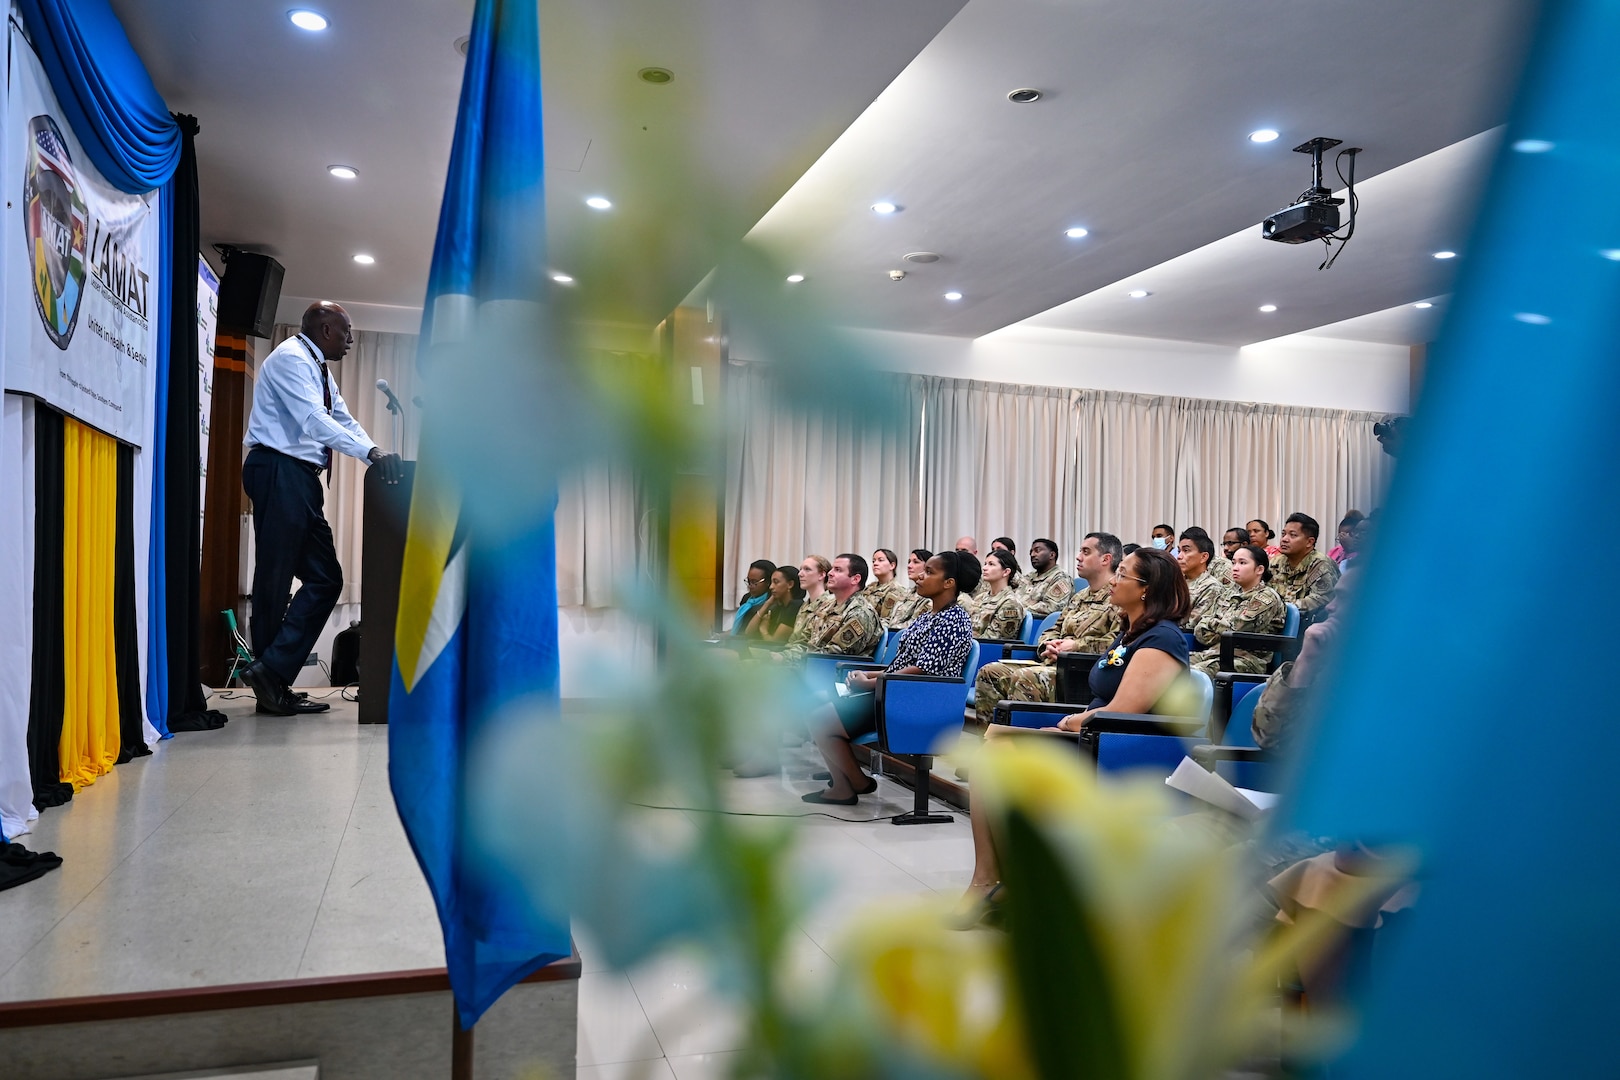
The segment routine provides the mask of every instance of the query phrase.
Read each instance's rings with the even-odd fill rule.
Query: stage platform
[[[255,716],[251,697],[213,700],[232,720],[220,731],[181,734],[81,791],[69,805],[44,811],[23,844],[62,855],[63,868],[0,896],[0,1060],[13,1061],[30,1046],[67,1048],[66,1031],[176,1012],[206,1024],[216,1008],[316,1010],[301,1025],[344,1022],[319,1012],[337,998],[389,999],[384,1019],[410,1026],[431,1022],[448,1050],[448,998],[442,988],[443,952],[433,905],[395,814],[387,778],[387,728],[357,723],[356,707],[332,692],[330,713],[298,718]],[[504,1075],[538,1055],[558,1071],[575,1055],[581,1080],[632,1074],[681,1080],[720,1075],[740,1040],[735,1020],[706,991],[697,961],[677,956],[629,973],[609,971],[579,934],[577,959],[512,992],[512,1008],[479,1028],[522,1030],[531,1045],[479,1057],[479,1076]],[[901,893],[961,891],[972,864],[966,815],[949,824],[897,829],[883,819],[910,809],[911,789],[885,779],[877,796],[827,817],[805,817],[802,876],[807,888],[830,889],[827,901],[800,925],[795,974],[812,980],[833,971],[829,950],[854,904]],[[799,814],[818,762],[809,746],[784,752],[783,775],[733,782],[735,809]],[[52,1064],[10,1076],[125,1076],[158,1069],[95,1072],[57,1057]],[[690,829],[693,818],[684,811],[650,812],[650,829]],[[363,1075],[331,1061],[321,1076]],[[408,1001],[443,1024],[401,1013]],[[412,1074],[403,1060],[392,1075]]]

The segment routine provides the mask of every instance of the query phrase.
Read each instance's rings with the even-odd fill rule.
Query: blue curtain
[[[181,133],[106,0],[19,0],[18,8],[64,113],[93,163],[107,181],[124,192],[140,194],[162,187],[174,173],[181,156]]]
[[[172,252],[177,212],[195,216],[197,205],[176,208],[173,178],[182,158],[182,130],[157,91],[107,0],[19,0],[18,7],[25,27],[69,123],[93,164],[108,182],[127,193],[143,193],[162,188],[159,299],[156,323],[156,411],[153,443],[144,450],[152,456],[153,498],[150,539],[148,683],[146,699],[150,720],[166,736],[170,701],[168,644],[170,615],[195,622],[197,614],[171,605],[167,569],[167,495],[178,487],[166,452],[173,336],[169,330],[177,273],[196,275],[190,264],[196,252],[187,253],[185,268],[177,270]],[[197,461],[172,463],[190,469],[192,490],[197,487]]]

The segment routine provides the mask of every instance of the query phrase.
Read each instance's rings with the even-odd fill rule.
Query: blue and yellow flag
[[[545,964],[571,953],[568,927],[538,915],[521,890],[481,850],[466,824],[470,749],[497,723],[544,722],[555,712],[558,678],[554,535],[548,506],[521,528],[492,538],[467,525],[461,477],[432,454],[437,416],[430,412],[411,508],[402,576],[389,711],[390,779],[398,811],[432,892],[444,933],[447,967],[462,1025],[469,1027],[509,987]],[[421,340],[436,364],[456,364],[455,345],[472,342],[489,320],[540,324],[545,236],[538,14],[534,0],[477,0],[455,134],[427,293]]]
[[[1614,981],[1620,966],[1620,863],[1615,860],[1614,780],[1620,763],[1612,576],[1603,555],[1620,526],[1614,483],[1620,395],[1620,205],[1606,195],[1620,187],[1619,5],[1610,0],[1573,0],[1541,6],[1539,32],[1449,315],[1407,433],[1321,725],[1309,742],[1285,819],[1310,833],[1416,848],[1422,895],[1375,949],[1357,1040],[1332,1074],[1338,1078],[1615,1076]],[[1413,543],[1439,557],[1412,559]]]

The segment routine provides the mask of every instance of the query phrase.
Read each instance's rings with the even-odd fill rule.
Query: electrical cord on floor
[[[781,813],[759,812],[661,805],[633,801],[629,804],[642,808],[716,814],[728,816],[763,818],[796,818],[821,817],[848,823],[859,823],[889,821],[905,816],[912,811],[907,811],[897,814],[860,818],[846,817],[824,811],[815,811],[799,813]],[[958,815],[964,812],[956,808],[946,806],[940,812]]]

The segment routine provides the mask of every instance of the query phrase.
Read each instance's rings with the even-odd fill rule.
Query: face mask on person
[[[1151,541],[1152,547],[1159,550],[1167,550],[1169,547],[1169,538],[1165,537],[1153,537]]]

